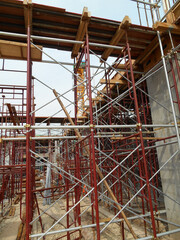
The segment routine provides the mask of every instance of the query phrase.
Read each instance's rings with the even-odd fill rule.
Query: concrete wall
[[[160,172],[162,182],[163,192],[170,196],[174,199],[180,202],[180,154],[177,154]],[[171,111],[172,110],[169,97],[166,80],[165,78],[164,69],[162,69],[156,73],[151,78],[150,76],[147,80],[148,93],[160,103],[162,104]],[[173,123],[173,115],[166,110],[157,103],[150,99],[150,102],[152,118],[154,124],[166,124]],[[171,221],[180,225],[180,206],[176,203],[166,197],[164,197],[166,212],[167,210],[167,220]],[[178,148],[178,144],[175,144],[157,148],[157,152],[159,164],[160,168],[172,155],[172,154],[176,152]],[[157,137],[164,137],[171,136],[176,134],[175,127],[170,129],[158,129],[155,135]],[[171,235],[172,239],[179,240],[180,238],[180,233]],[[178,109],[177,104],[174,104],[176,112],[176,115],[180,117],[180,114]],[[176,73],[176,79],[178,84],[179,92],[180,92],[180,83],[177,76],[177,71]],[[172,74],[169,74],[170,85],[173,86],[172,79]],[[175,92],[173,87],[172,90],[173,100],[176,100]],[[172,141],[177,140],[177,137],[172,139],[167,141]],[[173,229],[172,225],[169,225],[169,230]],[[167,64],[168,71],[171,65]],[[180,119],[177,118],[178,123]],[[161,144],[162,142],[156,143]]]

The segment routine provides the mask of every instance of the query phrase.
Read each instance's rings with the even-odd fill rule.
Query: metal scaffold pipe
[[[57,93],[55,89],[54,88],[53,92],[55,96],[56,96],[58,101],[60,105],[64,111],[68,119],[71,124],[72,125],[74,126],[75,125],[72,119],[67,111],[64,106]],[[137,239],[137,237],[133,230],[131,225],[127,219],[127,218],[123,211],[122,212],[122,208],[118,205],[120,204],[117,204],[117,206],[123,217],[128,227],[134,238],[135,239]],[[106,180],[103,180],[103,182],[105,185],[113,200],[117,203],[119,202],[117,200],[109,186]],[[104,179],[104,177],[100,169],[96,163],[96,170],[99,175],[101,179]],[[80,140],[82,140],[82,137],[79,131],[77,130],[79,129],[75,129],[75,132]],[[87,152],[88,154],[89,152],[89,151],[85,145],[85,148]]]
[[[74,227],[66,229],[65,229],[54,231],[47,233],[47,235],[51,235],[55,234],[60,233],[71,231],[77,230],[79,229],[83,229],[87,228],[96,227],[96,224],[90,224],[88,225],[83,225],[78,227]],[[134,220],[139,218],[137,217],[149,217],[150,215],[150,213],[146,213],[146,214],[138,216],[128,217],[128,220]],[[41,233],[36,233],[38,234],[32,234],[30,237],[32,238],[39,237],[43,234]],[[117,220],[113,220],[112,223],[119,223],[124,221],[124,219],[115,219]],[[164,210],[160,210],[159,213],[162,214],[167,212]],[[105,225],[107,223],[105,222],[101,222],[100,225],[101,226]]]
[[[161,7],[157,4],[159,3],[153,3],[140,0],[130,0],[138,3],[140,3],[145,4],[153,7],[157,7],[159,8]]]
[[[37,129],[41,130],[50,129],[86,129],[91,129],[92,126],[88,125],[77,125],[53,126],[40,126],[32,125],[28,127],[30,128],[28,129]],[[108,125],[93,125],[93,128],[98,129],[102,129],[117,128],[127,128],[128,125],[128,128],[137,128],[137,124],[121,125],[110,125],[106,124]],[[174,124],[142,124],[142,128],[171,128],[175,126]],[[25,125],[23,126],[0,126],[0,129],[5,130],[5,129],[14,130],[18,130],[16,129],[22,130],[27,128],[27,126]],[[180,127],[180,124],[177,124],[178,127]]]
[[[27,131],[26,136],[26,239],[29,240],[29,236],[31,232],[31,227],[29,223],[31,222],[33,214],[33,205],[32,188],[33,184],[32,173],[32,166],[30,149],[31,147],[30,139],[31,135],[31,131]],[[30,39],[31,35],[30,16],[30,10],[28,6],[27,13],[27,22],[27,36],[26,34],[27,40],[27,90],[26,103],[27,101],[26,108],[26,118],[27,130],[31,123],[32,119],[32,118],[30,114],[32,106],[31,107],[32,89],[32,74],[31,55],[31,44]]]
[[[179,133],[178,124],[177,122],[175,109],[172,96],[170,84],[168,74],[167,68],[165,60],[164,52],[161,39],[160,34],[159,30],[158,32],[157,30],[157,34],[159,42],[160,49],[163,63],[165,76],[166,81],[167,85],[168,92],[169,94],[170,102],[172,110],[174,122],[174,126],[176,131],[177,139],[179,148],[180,150],[180,140]]]
[[[64,39],[56,38],[46,37],[31,35],[31,39],[36,40],[48,41],[52,42],[67,43],[77,44],[81,45],[85,43],[82,41],[78,41],[74,40]],[[120,46],[116,46],[105,44],[94,43],[90,42],[89,45],[92,46],[98,47],[109,48],[120,50],[121,50],[124,48]],[[27,38],[27,35],[25,34],[14,33],[10,32],[6,32],[0,31],[0,35],[3,36],[8,36],[22,38]]]

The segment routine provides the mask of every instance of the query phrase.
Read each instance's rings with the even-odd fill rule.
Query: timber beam
[[[13,106],[9,103],[5,104],[7,105],[10,115],[11,120],[14,126],[17,126],[18,125],[19,127],[20,123],[19,118],[18,118],[16,110],[14,106]],[[20,132],[17,128],[17,132],[20,133]]]
[[[179,2],[176,7],[172,10],[173,15],[175,20],[174,23],[179,24],[180,22],[180,2]]]
[[[91,13],[89,12],[87,7],[84,7],[82,15],[78,29],[76,36],[76,41],[83,41],[84,39],[85,34],[88,27],[89,22],[91,17]],[[81,46],[80,44],[74,44],[72,51],[72,53],[71,57],[73,58],[77,57],[79,51]]]
[[[172,8],[169,12],[168,5],[170,4],[163,4],[164,10],[164,11],[167,15],[166,16],[166,22],[171,24],[176,23],[174,24],[178,24],[180,20],[180,1],[176,1],[172,7]]]
[[[24,15],[25,27],[27,31],[28,21],[28,10],[30,15],[29,21],[30,20],[29,24],[31,28],[31,32],[32,30],[32,0],[25,0],[23,1],[24,9]]]
[[[109,44],[110,45],[114,45],[114,46],[118,45],[119,42],[123,37],[127,28],[130,26],[131,22],[130,18],[127,16],[125,16],[123,20],[120,24],[117,30],[116,31],[116,32],[112,38]],[[101,57],[102,59],[106,61],[109,56],[110,56],[113,51],[113,49],[111,48],[107,49],[103,52],[103,53]]]
[[[108,83],[115,85],[113,84],[127,85],[127,81],[125,80],[113,78],[109,80],[107,80]],[[100,79],[100,83],[102,84],[106,84],[106,83],[106,79]]]
[[[170,29],[171,33],[175,34],[180,35],[180,26],[176,25],[177,24],[172,24],[164,22],[157,22],[153,25],[153,29],[160,32],[165,33],[163,32],[168,32]]]
[[[159,45],[158,37],[156,36],[152,41],[147,47],[141,55],[136,59],[135,64],[135,65],[139,64],[143,64],[143,63],[152,53]],[[164,39],[163,37],[162,42]]]

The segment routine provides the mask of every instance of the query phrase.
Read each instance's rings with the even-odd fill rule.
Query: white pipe
[[[96,224],[90,224],[88,225],[81,226],[65,229],[63,229],[55,231],[50,232],[45,235],[52,235],[54,234],[68,232],[73,231],[81,229],[96,227]],[[147,214],[136,216],[126,218],[129,220],[134,220],[139,218],[140,217],[149,217],[150,215],[150,213],[147,213]],[[30,236],[32,238],[39,237],[43,234],[41,233],[37,233],[39,234],[34,234]],[[117,223],[122,222],[125,220],[123,219],[118,219],[113,221],[111,222],[113,223]],[[166,210],[161,210],[157,212],[163,214],[166,213]],[[100,225],[101,226],[106,224],[106,222],[103,222],[99,223]],[[157,214],[156,211],[155,214]]]
[[[46,37],[31,35],[31,39],[38,40],[55,42],[70,43],[75,44],[79,44],[81,45],[85,43],[82,41],[71,40],[65,39],[56,38]],[[123,47],[111,45],[106,44],[92,43],[90,41],[89,45],[92,46],[108,48],[111,48],[121,50],[123,49]],[[23,38],[27,38],[27,35],[25,34],[14,33],[10,32],[6,32],[0,31],[0,35],[3,36],[7,36]]]
[[[180,228],[176,229],[169,231],[161,233],[159,233],[158,232],[157,237],[167,236],[165,235],[174,234],[180,232]],[[154,239],[154,236],[147,236],[149,237],[139,238],[136,240],[145,240]]]
[[[89,129],[94,128],[96,129],[101,128],[105,129],[106,128],[137,128],[137,125],[135,124],[131,124],[133,125],[92,125],[94,126],[88,125],[74,125],[56,126],[37,126],[35,125],[29,126],[29,129],[49,129]],[[158,128],[162,127],[165,128],[174,127],[174,124],[142,124],[142,128]],[[21,126],[0,126],[0,129],[5,130],[5,129],[16,130],[21,129],[19,130],[25,129],[28,127],[25,125]],[[180,124],[178,124],[178,127],[180,127]]]
[[[151,2],[147,2],[140,0],[130,0],[132,1],[144,4],[149,5],[151,6],[160,8],[159,4],[158,6],[157,3],[152,3],[154,2],[149,3]]]

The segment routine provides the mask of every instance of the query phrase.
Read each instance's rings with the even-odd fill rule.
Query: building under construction
[[[121,22],[94,17],[85,6],[81,14],[72,13],[60,8],[36,4],[29,0],[0,0],[0,78],[5,83],[0,85],[1,137],[0,142],[0,240],[51,239],[56,240],[63,239],[110,240],[153,239],[180,240],[180,138],[179,133],[180,117],[180,0],[126,0],[136,5],[139,18],[139,25],[134,25],[129,16],[122,16]],[[46,68],[55,66],[67,72],[67,78],[71,78],[71,88],[65,89],[66,80],[60,76],[55,86],[43,79],[39,79],[33,71],[33,64],[38,63]],[[71,56],[68,62],[61,62],[51,53],[55,48],[58,53],[68,52]],[[43,92],[45,88],[50,99],[43,99],[43,105],[36,102]],[[26,69],[18,69],[14,67],[19,62],[26,63]],[[23,79],[22,84],[18,84],[14,79],[16,75]],[[7,62],[12,62],[12,67],[7,67]],[[9,78],[3,79],[5,71]],[[38,114],[43,109],[46,114]],[[53,77],[49,69],[49,78]],[[56,107],[51,106],[55,103]]]

